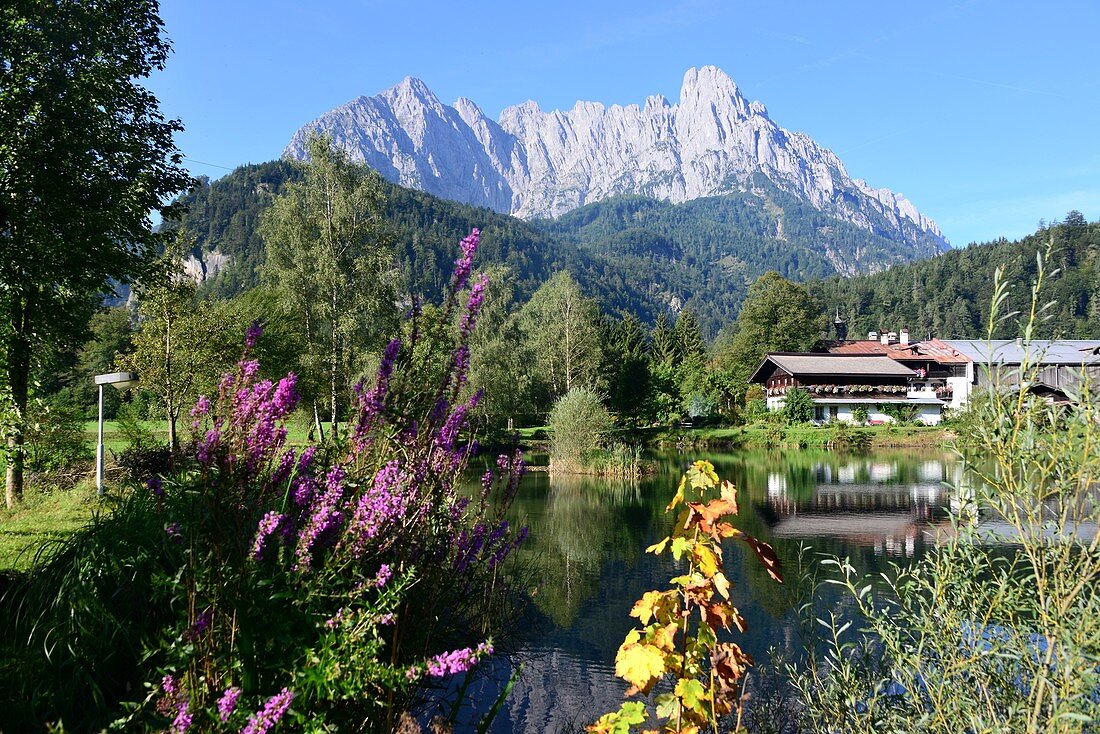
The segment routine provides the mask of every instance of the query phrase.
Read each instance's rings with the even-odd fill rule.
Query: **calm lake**
[[[773,544],[788,571],[785,585],[773,582],[743,543],[726,544],[726,574],[736,585],[732,593],[750,628],[738,642],[761,663],[772,649],[795,651],[801,647],[796,610],[806,597],[794,572],[803,545],[811,558],[817,553],[850,558],[857,569],[871,573],[918,558],[931,542],[929,523],[943,522],[952,497],[944,483],[958,481],[962,463],[949,453],[894,451],[853,454],[808,450],[748,451],[724,454],[692,453],[659,455],[659,473],[636,484],[585,477],[562,477],[532,472],[524,478],[513,508],[514,522],[528,524],[531,534],[519,553],[535,576],[534,603],[521,628],[514,662],[496,661],[495,677],[507,679],[509,667],[522,662],[522,673],[493,724],[492,732],[545,732],[582,731],[584,724],[618,707],[627,684],[614,676],[614,656],[625,635],[633,626],[628,611],[645,590],[666,588],[668,579],[680,572],[668,556],[645,554],[643,549],[667,535],[672,518],[663,512],[685,467],[700,457],[714,462],[720,476],[736,484],[742,513],[734,525]],[[493,683],[481,682],[474,697],[483,703],[494,699]]]

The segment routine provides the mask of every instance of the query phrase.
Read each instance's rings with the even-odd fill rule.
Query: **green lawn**
[[[109,420],[104,422],[104,443],[107,450],[119,451],[126,448],[127,444],[117,422]],[[309,428],[302,421],[292,420],[287,426],[289,444],[305,444]],[[141,422],[142,427],[152,430],[162,440],[167,441],[168,429],[168,424],[166,420],[149,420]],[[97,420],[85,421],[84,430],[88,441],[94,446],[97,438]],[[186,441],[191,434],[190,417],[177,422],[177,429],[181,441]],[[321,422],[327,432],[331,424],[327,422]],[[347,429],[347,424],[342,422],[341,427],[342,431]]]
[[[42,492],[33,488],[28,490],[22,503],[14,510],[0,509],[0,570],[10,569],[25,570],[32,565],[35,555],[42,546],[50,541],[64,538],[84,525],[91,519],[93,512],[100,504],[92,482],[84,482],[71,489]]]

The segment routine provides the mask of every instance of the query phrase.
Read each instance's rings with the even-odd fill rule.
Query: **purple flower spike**
[[[261,520],[258,526],[258,530],[252,547],[251,556],[254,560],[258,561],[262,560],[266,542],[268,537],[277,531],[286,519],[285,515],[270,510]]]
[[[231,687],[226,689],[217,703],[217,706],[221,722],[227,722],[229,718],[235,710],[237,705],[237,701],[241,693],[241,689],[237,687]]]
[[[428,675],[435,677],[442,677],[449,675],[466,672],[472,668],[480,658],[492,654],[493,648],[489,643],[482,643],[476,648],[465,648],[438,655],[427,661],[426,666]]]
[[[384,352],[378,369],[375,385],[368,391],[364,391],[361,384],[357,386],[356,391],[358,402],[355,428],[352,434],[352,443],[357,451],[362,451],[368,440],[368,434],[378,420],[384,408],[384,403],[396,360],[401,348],[401,340],[393,339],[388,344]]]
[[[484,303],[488,281],[488,277],[482,274],[475,282],[471,289],[465,312],[463,314],[460,325],[460,330],[463,341],[469,337],[474,327],[478,315]]]
[[[263,331],[263,327],[259,321],[253,321],[251,325],[246,330],[245,345],[247,349],[253,348]]]
[[[250,715],[248,723],[240,734],[265,734],[282,719],[289,708],[294,695],[288,688],[283,688],[280,692],[268,700],[261,711]]]
[[[185,702],[180,705],[176,716],[171,726],[170,730],[172,734],[183,734],[191,725],[193,716],[189,711],[189,704]]]
[[[468,236],[461,241],[460,245],[461,253],[455,264],[452,287],[455,292],[461,290],[465,285],[471,270],[473,258],[480,242],[480,230],[474,227]]]

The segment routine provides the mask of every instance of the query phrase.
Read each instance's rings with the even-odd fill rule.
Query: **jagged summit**
[[[625,106],[579,101],[569,110],[543,111],[533,100],[506,108],[494,122],[472,101],[461,97],[452,107],[441,103],[423,81],[412,77],[373,97],[362,97],[332,110],[299,129],[284,151],[286,157],[304,157],[306,137],[313,131],[326,131],[356,159],[365,162],[391,181],[447,198],[530,219],[555,217],[583,205],[622,195],[637,194],[678,203],[707,196],[745,192],[767,197],[760,177],[822,212],[898,242],[944,247],[946,242],[937,226],[901,195],[848,176],[839,158],[804,134],[786,130],[771,120],[762,102],[746,100],[731,77],[716,66],[704,66],[686,71],[677,103],[655,94],[639,104]]]

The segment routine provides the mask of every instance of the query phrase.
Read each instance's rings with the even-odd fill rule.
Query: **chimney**
[[[845,320],[840,317],[839,309],[837,309],[834,325],[836,337],[838,341],[845,341],[847,336],[847,326]]]
[[[883,332],[881,335],[880,341],[882,345],[889,345],[891,338],[889,332]]]
[[[877,341],[879,335],[877,331],[869,331],[867,337],[868,341]]]
[[[900,330],[900,335],[899,340],[901,345],[909,345],[909,332],[907,328],[903,327]]]

